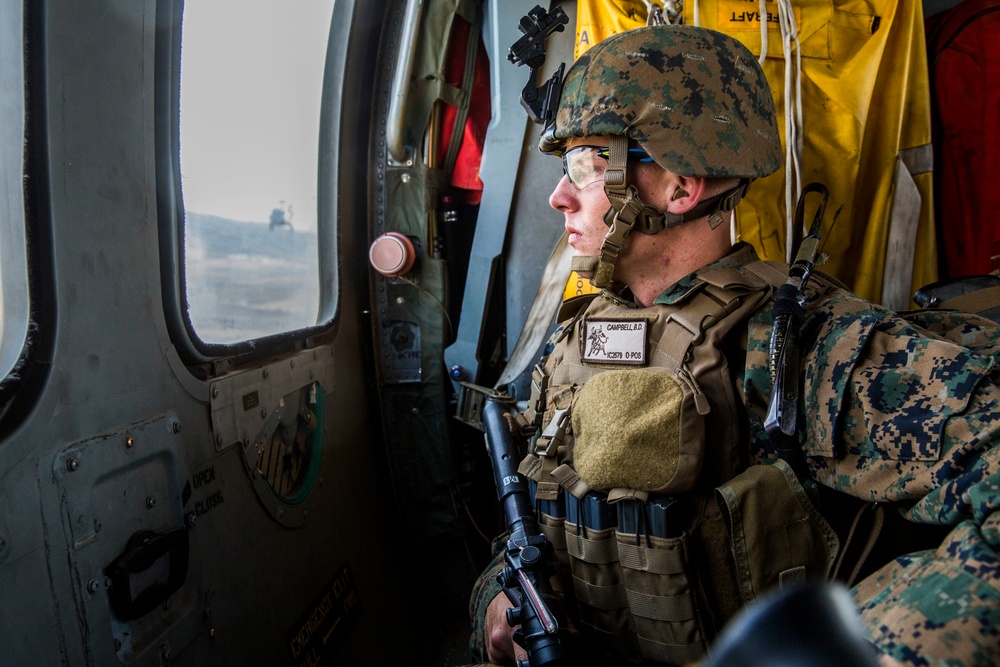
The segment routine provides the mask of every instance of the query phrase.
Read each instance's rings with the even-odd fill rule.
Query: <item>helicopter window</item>
[[[0,301],[0,377],[7,375],[18,361],[27,337],[29,313],[28,274],[27,267],[24,196],[24,170],[25,116],[22,8],[20,2],[0,0],[0,98],[0,156],[0,186],[3,194],[0,209],[0,285],[2,289]]]
[[[334,0],[245,4],[245,0],[201,0],[184,4],[181,39],[180,122],[180,168],[184,215],[184,266],[187,309],[191,325],[200,340],[210,344],[229,344],[314,326],[319,323],[321,270],[317,237],[321,224],[317,197],[321,107],[326,52]]]

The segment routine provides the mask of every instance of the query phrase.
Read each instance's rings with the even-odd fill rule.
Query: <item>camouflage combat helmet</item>
[[[539,147],[545,153],[561,155],[569,138],[592,136],[608,137],[610,153],[603,183],[611,205],[604,219],[609,228],[599,257],[575,257],[573,269],[594,272],[591,282],[598,287],[610,287],[616,260],[632,230],[654,235],[666,227],[707,216],[714,229],[744,196],[752,180],[772,173],[781,165],[781,147],[771,93],[757,59],[736,39],[703,27],[662,25],[634,29],[603,40],[578,58],[566,74],[553,123],[543,133]],[[643,203],[627,178],[628,141],[636,142],[659,166],[684,177],[739,178],[739,185],[701,201],[686,214],[665,213]]]
[[[772,174],[783,162],[772,95],[756,57],[740,42],[724,33],[693,26],[680,25],[643,27],[611,36],[587,51],[572,65],[565,77],[553,128],[544,134],[539,147],[545,153],[559,153],[571,137],[624,135],[638,143],[660,166],[682,176],[756,178]]]

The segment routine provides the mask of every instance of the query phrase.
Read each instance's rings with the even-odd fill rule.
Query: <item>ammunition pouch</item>
[[[724,517],[731,553],[735,563],[738,587],[743,603],[749,603],[766,590],[808,579],[824,579],[828,577],[839,549],[839,541],[836,534],[821,514],[814,508],[801,484],[788,464],[779,459],[772,465],[753,465],[729,482],[716,489],[716,498]]]
[[[606,293],[574,313],[532,384],[543,389],[530,403],[543,413],[539,433],[518,471],[530,479],[541,528],[555,548],[558,572],[552,585],[564,592],[568,612],[586,637],[597,638],[600,649],[628,659],[683,665],[697,661],[728,618],[766,589],[807,576],[826,577],[838,550],[837,538],[809,502],[797,479],[786,464],[747,467],[740,448],[742,415],[724,349],[737,343],[729,334],[767,303],[773,285],[785,276],[759,263],[741,268],[711,271],[669,293],[671,303],[638,309]]]

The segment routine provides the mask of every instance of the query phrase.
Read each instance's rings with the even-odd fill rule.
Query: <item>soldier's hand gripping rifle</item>
[[[509,533],[505,556],[505,568],[497,578],[514,607],[507,610],[507,621],[511,627],[520,625],[513,639],[527,651],[528,661],[518,661],[518,667],[558,666],[571,664],[565,621],[559,602],[552,590],[549,579],[555,572],[552,547],[538,525],[526,481],[517,471],[520,455],[510,407],[501,399],[490,397],[482,411],[486,443],[493,469],[495,483]]]

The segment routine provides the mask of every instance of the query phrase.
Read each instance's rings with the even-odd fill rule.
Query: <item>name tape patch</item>
[[[584,362],[607,364],[636,365],[647,365],[647,346],[649,321],[645,319],[586,319],[583,323],[583,332],[581,357]]]

